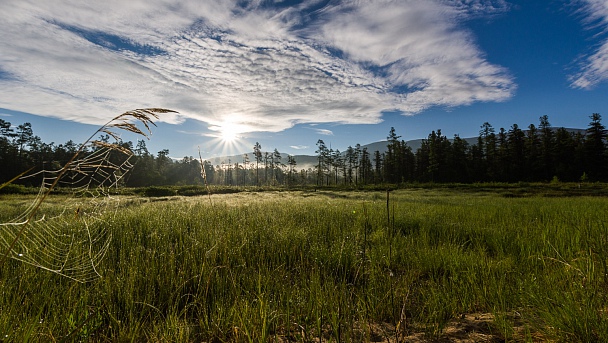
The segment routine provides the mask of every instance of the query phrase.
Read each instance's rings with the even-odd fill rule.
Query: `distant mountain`
[[[367,147],[368,152],[372,154],[376,151],[383,153],[387,151],[387,141],[380,141],[361,146],[361,148]],[[406,144],[411,148],[414,153],[420,148],[424,139],[415,139],[413,140],[406,141]],[[478,137],[472,137],[464,138],[460,137],[464,140],[470,145],[477,144]],[[580,133],[584,135],[587,131],[583,129],[566,128],[566,130],[570,132],[575,134]],[[551,129],[555,132],[560,128],[554,127]],[[523,130],[524,134],[529,130]],[[453,138],[448,140],[453,141]]]
[[[317,156],[313,155],[293,155],[297,164],[296,169],[298,170],[310,168],[314,167],[318,163]],[[221,165],[223,161],[226,165],[230,160],[232,164],[237,163],[242,164],[244,153],[240,155],[236,155],[210,158],[206,159],[213,165]],[[372,158],[375,151],[382,153],[387,152],[387,141],[380,141],[360,146],[362,149],[366,147]],[[423,139],[413,139],[405,142],[411,148],[414,153],[422,146]],[[469,145],[473,145],[477,143],[477,137],[471,137],[467,138],[463,138]],[[586,130],[582,129],[566,128],[569,132],[585,134]],[[255,165],[255,158],[252,152],[247,152],[249,159],[249,161]],[[288,154],[281,153],[281,162],[286,165]],[[558,128],[554,127],[552,131],[556,131]],[[528,130],[523,130],[525,134]],[[341,154],[345,154],[344,150]]]
[[[294,158],[297,164],[296,169],[298,170],[311,168],[318,164],[318,160],[316,155],[294,155]],[[215,166],[219,165],[231,163],[233,165],[238,162],[239,164],[243,164],[243,158],[245,153],[240,155],[236,155],[216,157],[205,159]],[[387,141],[380,141],[361,146],[361,149],[366,148],[371,155],[376,151],[383,153],[387,151]],[[416,139],[405,142],[411,147],[414,152],[421,146],[423,139]],[[253,163],[255,166],[255,158],[252,152],[248,152],[249,163]],[[288,154],[281,153],[281,162],[286,165],[287,163]],[[471,144],[475,143],[477,138],[465,139]],[[344,150],[341,154],[345,154]]]
[[[228,164],[229,162],[234,165],[236,163],[243,164],[244,155],[247,154],[248,155],[249,163],[255,165],[256,162],[255,157],[252,152],[244,153],[240,155],[236,155],[216,157],[205,159],[215,166],[217,165]],[[317,157],[308,155],[294,155],[294,158],[297,164],[297,169],[308,168],[316,165],[317,161]],[[288,158],[288,154],[284,153],[281,153],[281,163],[287,164]],[[263,166],[263,159],[261,163]]]

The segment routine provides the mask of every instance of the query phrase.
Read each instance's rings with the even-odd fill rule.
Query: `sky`
[[[126,111],[139,108],[168,108],[179,113],[161,115],[146,146],[153,153],[168,148],[170,157],[198,156],[199,146],[204,158],[250,152],[257,141],[264,151],[314,155],[318,139],[343,152],[347,147],[384,140],[393,126],[403,140],[425,138],[434,129],[449,137],[477,137],[481,125],[487,121],[497,129],[537,124],[544,114],[555,127],[587,128],[592,112],[608,116],[608,0],[248,0],[102,0],[0,0],[0,118],[16,126],[28,122],[45,143],[82,142],[110,119]],[[135,141],[142,138],[125,135],[123,139]]]

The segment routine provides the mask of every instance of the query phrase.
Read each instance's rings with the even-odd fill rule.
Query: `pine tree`
[[[538,135],[538,131],[534,124],[530,124],[526,133],[525,142],[525,168],[527,177],[527,181],[534,181],[542,179],[542,169],[539,161],[541,153],[540,151],[541,149],[540,141]]]
[[[282,157],[279,151],[275,148],[273,152],[273,156],[274,166],[276,171],[273,175],[275,182],[280,182],[279,178],[280,176],[280,172],[281,172],[284,165],[281,161]]]
[[[586,159],[585,160],[585,165],[587,173],[590,179],[599,181],[607,179],[606,174],[606,147],[604,141],[606,137],[606,129],[601,123],[601,117],[599,113],[593,113],[590,117],[591,121],[587,129],[584,143]]]
[[[346,163],[348,167],[347,170],[347,183],[352,184],[354,180],[353,179],[353,169],[356,162],[355,159],[355,152],[353,147],[352,146],[348,146],[348,147],[345,154]]]
[[[480,149],[478,152],[481,156],[482,166],[478,167],[484,169],[483,175],[478,176],[485,180],[489,178],[491,180],[496,180],[501,173],[500,168],[500,162],[498,157],[497,142],[495,130],[490,123],[484,122],[479,133],[478,145]]]
[[[384,182],[382,175],[383,165],[383,160],[382,156],[378,150],[377,149],[374,153],[374,182],[375,184],[379,184]]]
[[[293,173],[297,164],[297,163],[294,156],[292,155],[288,155],[289,174],[288,181],[288,185],[292,185],[291,184],[293,176]]]
[[[360,179],[363,184],[367,184],[370,182],[370,178],[372,174],[372,167],[369,153],[366,146],[362,150],[360,162]]]
[[[508,146],[509,174],[507,180],[512,182],[522,180],[525,175],[525,144],[524,140],[525,136],[524,132],[521,130],[517,124],[513,124],[508,133]]]
[[[32,127],[30,123],[25,123],[18,126],[16,131],[14,141],[15,139],[15,144],[18,148],[18,153],[19,159],[22,159],[24,154],[25,146],[29,144],[33,137],[33,131]]]
[[[550,180],[553,176],[554,168],[554,164],[553,159],[555,154],[554,151],[555,144],[554,140],[555,140],[554,134],[550,124],[548,120],[548,115],[543,115],[545,116],[540,117],[540,122],[539,126],[541,147],[540,152],[540,166],[541,172],[540,179],[546,181]]]
[[[384,163],[385,173],[385,177],[387,181],[392,183],[396,183],[400,180],[399,169],[399,160],[398,156],[399,152],[399,140],[400,136],[397,135],[393,126],[391,128],[387,137],[387,150],[385,156]]]
[[[448,164],[447,168],[450,172],[448,181],[453,182],[468,182],[469,180],[467,161],[468,147],[468,143],[457,135],[454,135],[454,137],[448,157]]]
[[[317,185],[324,185],[324,177],[323,172],[327,161],[328,149],[323,140],[319,139],[316,144],[318,148],[315,152],[317,155],[318,164],[317,167]]]
[[[556,130],[555,141],[555,156],[554,173],[558,178],[559,180],[566,181],[576,181],[579,176],[575,157],[576,149],[576,143],[573,135],[564,128],[563,127]]]
[[[262,160],[262,157],[261,146],[259,142],[256,142],[253,148],[253,154],[255,158],[256,162],[256,184],[259,188],[260,185],[259,176],[259,164]]]

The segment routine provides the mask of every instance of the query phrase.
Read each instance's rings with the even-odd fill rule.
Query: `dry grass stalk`
[[[156,126],[154,120],[159,118],[159,114],[166,113],[177,113],[172,110],[160,108],[148,108],[128,111],[113,118],[91,135],[80,147],[65,165],[56,172],[52,172],[55,176],[42,184],[40,193],[33,202],[16,220],[0,225],[9,239],[3,239],[2,243],[9,243],[0,262],[0,267],[9,256],[15,259],[70,277],[63,272],[72,273],[71,269],[64,270],[65,263],[57,268],[44,267],[44,261],[38,261],[36,257],[24,258],[22,254],[15,254],[14,250],[18,242],[23,238],[26,233],[38,236],[46,234],[34,230],[42,228],[40,221],[33,221],[41,206],[53,190],[60,182],[75,185],[75,194],[104,194],[103,189],[108,182],[111,186],[116,184],[132,166],[128,160],[134,153],[119,144],[120,140],[119,129],[149,138],[151,131],[151,126]],[[120,165],[113,164],[109,159],[112,153],[118,153],[124,155],[125,161]],[[110,143],[93,139],[97,134],[107,134],[115,139],[117,143]],[[85,183],[84,187],[78,185],[74,182],[67,182],[61,179],[70,175],[80,175],[78,182]],[[1,186],[3,187],[21,177],[29,171],[27,171]],[[81,158],[88,148],[92,148],[93,152],[88,156]],[[70,249],[65,256],[59,256],[68,261]],[[89,187],[102,188],[99,190],[89,191]],[[21,227],[14,232],[10,231],[12,227]],[[141,125],[146,129],[140,129],[137,125]],[[95,242],[95,238],[91,238],[89,242]],[[42,252],[40,256],[44,257],[46,253]],[[34,174],[45,173],[45,170]],[[77,263],[72,266],[82,266]],[[86,262],[81,268],[86,268]]]

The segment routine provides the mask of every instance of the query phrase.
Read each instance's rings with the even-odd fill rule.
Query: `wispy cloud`
[[[317,133],[321,135],[332,136],[333,134],[334,133],[330,130],[326,129],[314,129]]]
[[[289,147],[296,150],[303,150],[308,148],[308,146],[300,145],[293,145]]]
[[[597,28],[601,29],[601,34],[605,37],[603,41],[595,51],[587,56],[582,60],[580,71],[570,77],[571,85],[575,88],[590,89],[600,83],[608,80],[608,38],[606,34],[608,30],[608,2],[604,0],[580,0],[579,14],[582,14],[583,22],[588,29]]]
[[[505,0],[443,0],[444,4],[451,6],[464,13],[468,18],[469,16],[474,17],[484,15],[491,15],[500,14],[505,12],[509,10],[513,6]]]
[[[190,117],[217,127],[228,121],[239,125],[242,131],[280,131],[300,123],[335,123],[368,124],[381,122],[383,111],[394,110],[413,115],[433,106],[458,106],[480,101],[502,101],[510,98],[516,87],[508,71],[487,61],[463,23],[467,18],[504,11],[508,8],[504,0],[345,1],[323,6],[316,0],[303,1],[300,5],[269,7],[256,0],[243,7],[240,1],[182,1],[146,0],[85,2],[73,0],[46,2],[23,0],[0,4],[0,19],[4,24],[0,44],[0,107],[30,113],[97,125],[127,109],[152,106],[179,110],[180,116],[164,117],[165,121],[178,123]]]
[[[2,112],[0,112],[0,117],[12,117],[13,115],[8,113]]]

